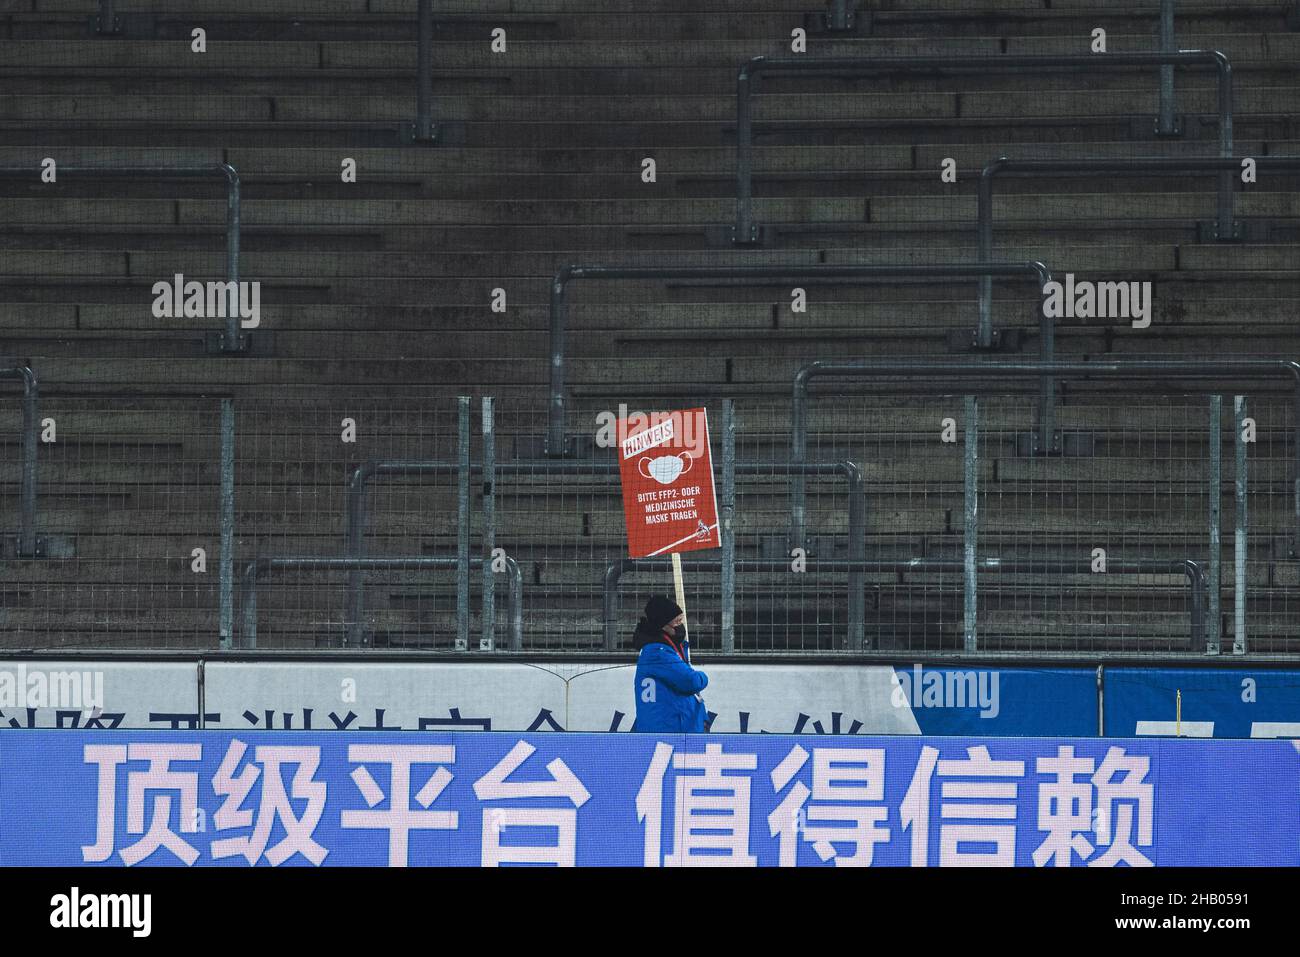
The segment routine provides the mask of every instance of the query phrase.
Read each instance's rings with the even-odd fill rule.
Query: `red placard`
[[[637,558],[721,547],[706,408],[630,416],[617,422],[618,453],[630,558]]]

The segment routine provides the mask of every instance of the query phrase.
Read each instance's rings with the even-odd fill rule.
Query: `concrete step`
[[[930,335],[976,323],[974,296],[947,299],[939,290],[872,286],[875,302],[848,299],[838,289],[831,300],[821,298],[830,290],[813,289],[807,313],[793,314],[788,301],[751,295],[734,302],[660,300],[653,290],[637,294],[638,302],[603,289],[591,302],[569,305],[568,328],[599,334],[569,339],[569,354],[603,354],[618,343],[647,338],[649,328],[666,335],[721,342],[740,334],[762,333],[773,338]],[[262,305],[261,328],[275,332],[280,345],[285,335],[328,335],[343,348],[386,334],[406,333],[411,355],[455,352],[458,341],[472,347],[476,337],[521,336],[510,351],[517,355],[536,355],[549,346],[547,307],[515,301],[506,314],[491,314],[483,304],[436,306]],[[1205,280],[1179,282],[1160,275],[1154,285],[1153,323],[1166,335],[1210,337],[1217,341],[1252,338],[1262,326],[1283,337],[1293,319],[1290,297],[1263,295],[1279,287],[1271,281],[1235,283],[1242,291],[1238,297],[1211,296]],[[149,331],[164,337],[168,329],[138,304],[7,302],[0,312],[0,335],[12,342],[90,339],[110,341],[123,333]],[[1000,289],[995,295],[995,325],[1033,330],[1038,304]],[[1058,320],[1059,336],[1092,335],[1111,320]],[[1057,347],[1063,352],[1081,351],[1064,338]],[[1138,335],[1131,347],[1149,350],[1151,344]],[[584,299],[598,291],[592,286],[574,295]],[[1023,347],[1032,355],[1036,349],[1035,338]],[[1251,328],[1240,325],[1248,314]]]

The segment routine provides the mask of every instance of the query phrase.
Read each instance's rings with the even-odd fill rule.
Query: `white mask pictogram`
[[[642,458],[638,463],[638,471],[643,477],[652,478],[661,484],[667,485],[671,483],[682,474],[689,471],[694,459],[688,452],[683,452],[678,455],[665,455],[654,459]]]

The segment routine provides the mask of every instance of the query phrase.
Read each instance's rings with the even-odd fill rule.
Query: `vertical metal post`
[[[470,453],[470,397],[461,395],[458,399],[458,440],[457,555],[457,627],[456,650],[467,650],[470,627],[470,488],[471,476]]]
[[[1234,445],[1236,458],[1235,487],[1236,520],[1234,530],[1234,563],[1235,583],[1234,606],[1234,633],[1233,654],[1245,654],[1247,649],[1246,623],[1247,553],[1247,531],[1248,525],[1247,502],[1247,455],[1243,432],[1246,415],[1246,396],[1234,396]]]
[[[1235,220],[1235,200],[1237,176],[1233,171],[1220,171],[1217,191],[1216,238],[1220,240],[1228,240],[1238,238]]]
[[[1293,553],[1300,552],[1300,373],[1297,373],[1293,383],[1292,400],[1292,428],[1291,437],[1293,461],[1292,461],[1294,496],[1292,542],[1291,546]],[[1296,11],[1300,15],[1300,5]]]
[[[256,648],[257,642],[257,562],[251,562],[245,570],[242,581],[241,594],[241,609],[243,620],[241,631],[240,646],[243,650]]]
[[[1155,131],[1158,136],[1173,136],[1179,133],[1174,107],[1174,66],[1170,64],[1161,65],[1159,89],[1159,111]],[[1162,53],[1176,53],[1174,13],[1175,0],[1161,0],[1159,32],[1159,48]]]
[[[1221,158],[1233,158],[1235,150],[1233,124],[1233,86],[1231,66],[1224,57],[1219,62],[1218,108],[1220,129],[1219,141]],[[1216,203],[1216,232],[1218,240],[1236,239],[1235,218],[1235,197],[1239,173],[1229,168],[1219,173]]]
[[[852,462],[845,462],[845,468],[848,478],[849,493],[848,523],[850,539],[848,553],[851,562],[862,563],[866,558],[866,497],[865,484],[860,471]],[[853,651],[862,651],[865,647],[865,573],[859,563],[849,571],[847,583],[848,589],[848,610],[849,648]]]
[[[551,396],[548,423],[548,434],[545,451],[548,456],[564,456],[566,419],[565,402],[565,336],[567,329],[567,272],[563,270],[552,280],[550,318],[551,362],[550,378],[551,382]]]
[[[826,18],[827,29],[833,31],[844,31],[851,30],[854,24],[856,0],[829,0]]]
[[[514,558],[507,555],[505,559],[509,582],[510,647],[512,651],[523,651],[523,606],[522,575],[518,565]]]
[[[345,557],[360,559],[365,555],[364,529],[366,520],[365,480],[368,464],[364,462],[354,473],[347,495],[349,505],[345,527]],[[358,565],[349,570],[346,621],[344,646],[360,646],[365,644],[363,623],[364,607],[364,577],[362,568]]]
[[[119,33],[121,28],[120,20],[115,11],[115,0],[98,0],[98,13],[95,19],[95,33],[102,35],[114,35]]]
[[[203,730],[205,726],[206,708],[206,663],[204,657],[200,655],[196,663],[197,691],[197,717],[199,730]]]
[[[239,174],[228,163],[223,168],[227,178],[226,249],[226,277],[230,285],[229,300],[225,320],[225,335],[222,347],[224,351],[240,351],[241,340],[240,317],[239,267],[241,218],[241,190]]]
[[[802,546],[805,515],[805,478],[801,468],[807,458],[807,424],[809,397],[809,378],[801,372],[795,376],[792,401],[791,452],[791,464],[794,468],[790,484],[791,501],[790,506],[790,526],[787,551]]]
[[[1221,509],[1222,473],[1222,395],[1217,394],[1210,396],[1209,411],[1209,500],[1208,611],[1208,627],[1206,637],[1206,654],[1216,655],[1220,653],[1222,627],[1221,614]]]
[[[482,397],[482,478],[483,484],[482,529],[483,553],[482,610],[482,635],[479,650],[490,651],[494,649],[495,629],[495,608],[493,556],[495,544],[495,461],[494,402],[493,397]]]
[[[721,642],[723,654],[734,653],[735,641],[735,590],[736,586],[734,517],[736,496],[735,477],[736,468],[734,399],[723,399],[723,432],[721,524]]]
[[[417,114],[414,137],[417,142],[432,142],[434,138],[434,127],[432,119],[432,51],[433,33],[432,0],[419,0],[418,7],[417,95]]]
[[[1206,645],[1205,617],[1206,613],[1206,585],[1204,572],[1197,563],[1189,560],[1185,566],[1188,574],[1191,610],[1191,629],[1189,646],[1194,649]]]
[[[979,430],[978,419],[978,398],[974,396],[965,396],[964,403],[965,442],[963,469],[964,489],[964,528],[963,547],[964,569],[964,614],[963,625],[964,649],[968,654],[977,651],[977,567],[976,563],[978,520],[978,483],[977,479]]]
[[[977,258],[980,263],[991,262],[993,239],[993,165],[985,167],[981,174],[977,189]],[[979,280],[977,327],[974,346],[980,349],[989,349],[992,344],[992,275],[982,275]]]
[[[1039,433],[1038,443],[1041,454],[1048,455],[1056,449],[1055,435],[1056,378],[1050,375],[1042,375],[1040,379],[1040,394],[1037,412]],[[1055,360],[1055,318],[1048,316],[1045,306],[1046,289],[1041,285],[1037,302],[1040,341],[1039,354],[1040,360],[1049,362]],[[991,310],[989,320],[991,325]]]
[[[626,559],[609,565],[606,570],[603,592],[603,646],[605,651],[614,651],[616,646],[616,632],[620,610],[620,599],[618,585]]]
[[[36,512],[36,503],[38,472],[39,424],[39,390],[35,374],[28,366],[18,365],[12,371],[4,370],[0,373],[7,377],[11,375],[21,380],[24,390],[22,402],[22,454],[19,510],[20,514],[20,531],[18,545],[18,556],[36,558],[38,551]]]
[[[1097,724],[1098,728],[1097,737],[1103,737],[1105,733],[1104,706],[1104,664],[1098,664],[1096,674],[1097,696]]]
[[[230,650],[233,646],[233,594],[235,499],[234,479],[235,457],[235,420],[233,399],[224,397],[221,401],[220,426],[221,431],[220,474],[220,546],[219,571],[219,643],[221,650]]]
[[[737,169],[737,216],[732,238],[733,244],[748,244],[755,241],[756,233],[753,218],[752,177],[752,128],[751,71],[747,65],[738,73],[737,90],[737,125],[736,129],[737,145],[736,155]]]

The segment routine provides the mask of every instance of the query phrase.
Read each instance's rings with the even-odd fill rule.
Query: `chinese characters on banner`
[[[1295,865],[1300,862],[1300,824],[1293,793],[1300,753],[1289,741],[1035,739],[772,736],[447,733],[422,735],[204,731],[192,732],[17,732],[0,737],[0,865],[320,866],[324,865],[881,866],[1010,866]],[[1214,796],[1233,799],[1234,814],[1226,818]]]
[[[720,547],[721,543],[706,408],[697,408],[617,420],[618,456],[630,557],[638,558]]]

